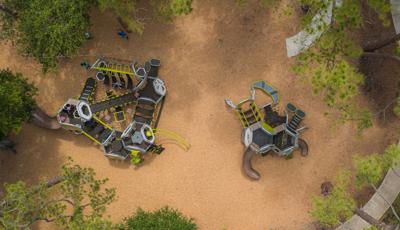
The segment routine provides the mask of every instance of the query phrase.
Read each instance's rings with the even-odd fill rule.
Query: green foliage
[[[68,57],[76,53],[85,40],[84,34],[89,28],[89,18],[88,13],[91,1],[87,0],[71,0],[67,1],[61,0],[55,0],[51,1],[43,0],[31,0],[27,1],[17,0],[6,0],[5,5],[17,13],[18,17],[14,18],[3,14],[3,21],[7,22],[1,33],[17,43],[23,54],[33,57],[41,63],[44,71],[57,66],[58,58],[60,56]]]
[[[399,224],[399,222],[398,220],[391,210],[387,210],[383,217],[383,221],[386,223],[391,224]],[[399,195],[393,203],[393,206],[396,211],[399,212],[400,212],[400,197]]]
[[[349,193],[345,190],[349,183],[349,178],[350,176],[348,172],[343,172],[337,177],[336,182],[331,192],[328,196],[324,197],[314,197],[313,202],[314,206],[311,212],[311,216],[317,219],[320,223],[322,227],[333,227],[348,219],[353,215],[353,211],[356,206],[356,204]]]
[[[380,230],[378,228],[374,226],[370,226],[370,227],[363,229],[366,230]]]
[[[35,97],[37,90],[33,85],[28,83],[23,77],[20,73],[14,74],[9,70],[0,70],[0,107],[2,108],[0,111],[0,140],[6,137],[9,133],[14,132],[18,132],[24,122],[28,120],[35,105],[34,95]]]
[[[398,145],[389,145],[385,150],[384,154],[374,154],[362,157],[354,157],[353,164],[356,170],[356,184],[358,188],[362,188],[362,187],[371,185],[374,186],[378,184],[381,180],[386,172],[392,167],[398,165],[400,161],[400,149]]]
[[[166,230],[164,229],[173,230],[194,230],[198,229],[193,219],[184,216],[177,210],[171,209],[167,207],[162,208],[153,212],[146,212],[139,208],[134,215],[130,217],[125,220],[126,224],[126,229],[131,230],[138,230],[142,229],[153,230]]]
[[[57,215],[59,214],[60,207],[53,204],[47,205],[48,194],[46,191],[46,186],[42,184],[34,188],[28,187],[24,182],[18,182],[14,184],[5,184],[5,193],[6,195],[0,204],[0,209],[1,213],[0,218],[0,225],[2,229],[18,229],[27,227],[34,221],[34,217],[40,219],[44,219],[48,212],[52,212]]]
[[[99,8],[103,11],[107,9],[111,9],[117,16],[121,18],[122,22],[126,24],[130,30],[134,31],[140,34],[143,33],[144,28],[144,24],[136,19],[134,15],[136,8],[137,1],[135,0],[130,1],[120,0],[97,0],[99,5]]]
[[[277,5],[280,1],[281,0],[259,0],[260,5],[265,8],[268,7],[276,7]],[[248,0],[236,0],[236,4],[240,7],[244,7],[248,4]]]
[[[356,105],[354,99],[359,93],[358,87],[364,82],[364,77],[354,66],[351,61],[359,57],[362,53],[362,49],[354,41],[352,32],[362,27],[363,21],[361,1],[357,0],[352,0],[342,1],[341,7],[333,7],[333,18],[332,22],[329,26],[322,20],[318,21],[316,27],[311,27],[310,23],[313,17],[319,12],[327,13],[334,1],[304,0],[300,0],[301,4],[309,6],[309,11],[302,19],[302,23],[306,30],[311,33],[318,31],[323,32],[322,36],[316,42],[313,47],[302,53],[297,60],[297,64],[293,66],[294,72],[308,79],[311,84],[314,93],[322,96],[326,104],[330,107],[334,107],[340,112],[339,119],[342,123],[345,121],[353,120],[357,121],[357,126],[359,132],[372,126],[371,114],[364,109],[358,109]],[[381,20],[385,22],[388,11],[388,3],[382,0],[368,1],[368,4],[377,11],[380,16]]]
[[[391,7],[388,1],[382,0],[368,0],[367,2],[371,8],[375,10],[378,13],[379,17],[379,18],[382,22],[384,26],[390,26],[391,22],[391,20],[389,16],[391,11]]]
[[[192,11],[192,6],[191,8],[192,2],[192,0],[173,0],[172,2],[171,0],[170,6],[172,13],[173,16],[187,15],[188,14]]]
[[[174,17],[189,14],[192,10],[192,0],[151,0],[150,2],[152,6],[154,9],[155,14],[160,17],[164,20],[167,21],[171,21]]]
[[[393,113],[394,112],[396,116],[400,117],[400,97],[397,97],[396,99],[396,103],[393,109]]]
[[[336,178],[336,182],[330,194],[326,197],[314,197],[313,200],[314,206],[311,212],[311,216],[317,219],[323,227],[333,227],[337,225],[351,217],[356,206],[356,204],[350,193],[346,191],[350,186],[351,173],[347,171],[340,172]],[[371,186],[375,187],[382,179],[384,174],[391,167],[399,163],[400,161],[400,148],[396,145],[389,145],[383,154],[374,154],[366,156],[359,156],[354,158],[353,163],[355,174],[355,184],[358,189],[362,188],[366,186]],[[397,219],[392,212],[387,212],[386,215],[392,221],[397,221]],[[400,201],[395,201],[399,203],[394,205],[396,210],[400,210]]]
[[[383,155],[383,169],[386,171],[392,167],[395,167],[399,165],[400,161],[400,149],[398,145],[389,145],[391,146],[387,147]]]
[[[0,203],[0,228],[13,229],[27,228],[33,223],[40,220],[44,220],[48,222],[54,222],[64,229],[111,229],[115,227],[110,221],[102,218],[106,208],[115,198],[115,188],[103,188],[107,179],[100,180],[96,179],[93,169],[89,168],[83,168],[77,165],[71,165],[72,160],[63,166],[61,176],[58,183],[50,186],[46,183],[42,183],[37,186],[27,186],[24,182],[19,182],[15,184],[5,184],[5,195]]]
[[[332,107],[338,104],[344,104],[348,102],[353,97],[358,94],[358,85],[363,82],[363,76],[356,71],[354,67],[344,60],[340,60],[330,68],[325,66],[319,66],[314,69],[314,73],[311,78],[311,83],[313,87],[314,93],[319,94],[324,94],[324,100],[328,106]]]
[[[140,34],[143,33],[144,28],[144,24],[135,15],[137,8],[137,0],[125,1],[127,0],[97,0],[100,9],[102,10],[111,9],[127,26],[131,30]],[[166,21],[171,21],[174,17],[189,14],[192,10],[192,0],[150,0],[150,4],[152,7],[155,14],[161,18]]]
[[[356,170],[356,187],[361,188],[365,186],[372,185],[374,186],[382,179],[384,171],[383,166],[383,159],[382,155],[374,154],[362,157],[355,157],[353,161],[354,166]]]
[[[353,104],[347,104],[343,105],[338,108],[339,113],[338,122],[339,124],[343,124],[348,121],[355,121],[356,123],[357,128],[357,132],[360,136],[364,130],[368,128],[372,127],[373,123],[372,122],[372,116],[371,112],[367,109],[364,109],[360,108]]]

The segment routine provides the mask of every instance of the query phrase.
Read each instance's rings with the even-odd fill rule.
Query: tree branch
[[[379,229],[387,230],[391,230],[392,228],[393,227],[389,226],[382,222],[378,220],[371,216],[367,213],[361,209],[360,208],[356,208],[354,211],[355,215],[356,214],[368,223],[378,228]]]
[[[37,217],[35,218],[31,221],[28,223],[24,225],[21,225],[18,227],[22,228],[26,228],[28,227],[37,221],[44,221],[48,223],[55,221],[55,219],[52,219],[44,218]]]
[[[15,20],[17,17],[17,12],[14,11],[10,9],[6,6],[4,4],[0,4],[0,11],[2,11],[6,13],[8,15],[14,18]]]
[[[384,47],[396,41],[400,40],[400,34],[397,34],[393,36],[384,40],[372,43],[366,45],[363,49],[366,52],[372,52],[376,50]]]
[[[374,184],[371,184],[371,185],[377,194],[389,205],[392,211],[392,212],[398,221],[400,222],[400,219],[396,211],[393,206],[393,204],[388,201],[387,200],[378,190]]]
[[[386,58],[390,58],[400,62],[400,57],[396,56],[396,55],[384,53],[370,52],[365,52],[361,55],[369,57]]]
[[[46,182],[46,186],[49,188],[53,186],[58,184],[64,180],[64,178],[60,176],[57,176],[51,179]]]

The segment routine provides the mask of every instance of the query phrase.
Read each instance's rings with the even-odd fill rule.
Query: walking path
[[[376,219],[380,219],[384,214],[391,206],[388,204],[392,204],[397,197],[400,192],[400,165],[394,169],[390,169],[384,179],[378,190],[367,203],[362,209],[367,213]],[[369,224],[358,216],[354,215],[351,219],[336,229],[337,230],[361,230],[370,227],[370,224]]]
[[[311,33],[304,30],[301,31],[297,34],[293,36],[286,39],[286,43],[287,55],[288,57],[292,57],[297,55],[301,53],[302,51],[307,49],[321,36],[324,31],[317,28],[321,27],[325,27],[331,23],[332,19],[333,0],[326,10],[322,10],[315,15],[312,20],[310,27],[312,31]],[[340,7],[342,0],[336,0],[335,7]]]
[[[393,22],[395,28],[396,34],[399,34],[400,32],[400,1],[398,0],[391,0],[391,10]]]

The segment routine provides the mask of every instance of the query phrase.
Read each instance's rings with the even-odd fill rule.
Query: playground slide
[[[259,180],[261,176],[260,175],[257,171],[253,169],[251,162],[252,157],[254,156],[255,152],[253,151],[249,148],[247,148],[244,153],[242,163],[242,167],[246,175],[250,178],[254,180]]]
[[[298,145],[300,149],[300,152],[302,156],[307,156],[308,154],[308,145],[304,140],[299,138],[298,141]]]
[[[34,124],[41,127],[49,129],[60,129],[61,127],[56,118],[57,117],[51,117],[41,110],[40,108],[36,108],[32,113],[30,121]]]
[[[16,149],[15,148],[15,143],[12,141],[8,139],[4,139],[0,141],[0,150],[5,150],[10,151],[15,154],[17,153]]]

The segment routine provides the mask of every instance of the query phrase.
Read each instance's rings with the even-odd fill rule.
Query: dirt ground
[[[205,1],[195,1],[192,14],[178,19],[172,24],[166,25],[146,18],[146,30],[142,36],[131,34],[128,41],[120,39],[116,33],[120,27],[111,13],[92,12],[92,31],[94,38],[80,49],[81,56],[61,61],[59,72],[43,75],[37,62],[19,56],[11,45],[0,45],[0,68],[8,68],[22,73],[36,84],[39,89],[38,104],[48,113],[54,115],[62,104],[69,98],[79,94],[88,74],[78,65],[83,58],[93,62],[98,54],[123,59],[144,61],[152,56],[162,60],[160,76],[166,83],[168,94],[159,127],[175,131],[185,137],[193,145],[187,153],[174,145],[167,145],[163,154],[147,160],[143,166],[136,168],[126,163],[111,162],[103,156],[102,151],[83,136],[77,136],[65,131],[50,131],[27,124],[14,139],[18,142],[18,155],[2,153],[0,157],[0,182],[11,182],[24,180],[30,183],[56,175],[61,165],[69,155],[80,165],[93,167],[99,176],[110,178],[109,185],[117,188],[118,199],[108,208],[108,213],[116,222],[131,214],[138,207],[150,210],[169,205],[194,218],[201,229],[253,230],[258,229],[311,229],[309,211],[311,207],[311,196],[319,194],[320,184],[326,180],[331,180],[340,167],[349,165],[354,154],[368,154],[382,151],[386,145],[395,141],[399,124],[378,122],[361,137],[357,136],[353,124],[348,124],[333,130],[331,121],[322,114],[328,110],[318,97],[312,96],[310,86],[290,72],[290,65],[294,61],[286,57],[285,38],[298,32],[297,18],[283,16],[263,9],[254,3],[243,9],[237,8],[233,0]],[[310,155],[304,159],[298,152],[292,160],[271,156],[253,158],[253,165],[262,175],[261,181],[254,182],[245,177],[241,171],[241,160],[244,146],[240,143],[241,126],[234,113],[224,105],[224,99],[229,98],[237,102],[249,95],[249,87],[252,82],[260,79],[267,80],[279,90],[281,98],[281,109],[290,101],[302,108],[308,114],[304,122],[310,127],[302,136],[309,143]],[[368,97],[360,99],[368,104],[373,102]],[[39,224],[38,229],[49,229],[48,225]],[[394,84],[388,84],[384,90],[391,90]]]

